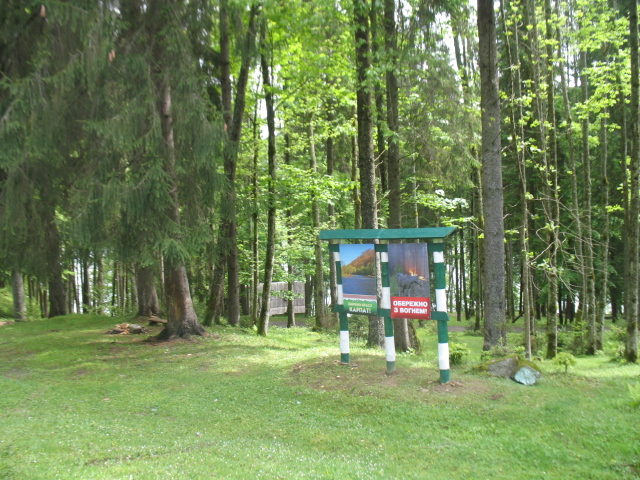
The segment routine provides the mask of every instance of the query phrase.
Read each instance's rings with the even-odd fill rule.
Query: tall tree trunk
[[[373,143],[373,118],[371,90],[367,77],[371,66],[368,15],[369,3],[365,0],[354,0],[355,43],[357,78],[356,95],[357,111],[358,165],[360,172],[360,188],[362,228],[369,229],[378,229],[374,154]],[[369,316],[368,346],[384,346],[384,329],[381,317]]]
[[[259,195],[258,178],[258,165],[260,140],[259,136],[258,113],[259,103],[256,100],[253,121],[253,140],[252,179],[251,192],[252,208],[251,223],[252,227],[251,232],[251,245],[252,259],[251,266],[252,270],[251,309],[251,318],[253,323],[257,325],[260,313],[259,309],[259,235],[259,204],[258,199]]]
[[[358,151],[357,136],[351,138],[352,144],[351,171],[351,181],[353,182],[352,197],[354,208],[354,229],[358,229],[362,228],[362,220],[361,203],[360,190],[357,183],[359,179],[358,170],[358,159],[359,155]]]
[[[267,238],[261,310],[257,330],[259,335],[267,335],[270,310],[271,284],[273,275],[276,237],[276,194],[275,189],[277,177],[276,164],[275,119],[274,103],[269,70],[269,64],[267,54],[266,29],[266,19],[261,24],[261,54],[260,59],[267,116],[268,136],[268,170],[269,176],[268,199],[268,215]]]
[[[294,292],[294,268],[292,259],[290,257],[287,262],[288,286],[289,296],[287,300],[287,327],[290,328],[296,326]],[[287,223],[287,242],[290,251],[294,243],[292,227],[293,229],[293,212],[291,208],[289,208],[286,213]],[[290,136],[288,132],[284,134],[285,140],[285,144],[284,161],[286,165],[291,165],[291,151]],[[329,155],[329,150],[327,147],[327,155]],[[333,265],[334,262],[329,262]],[[328,174],[330,175],[328,167]]]
[[[629,247],[629,276],[626,283],[627,287],[627,297],[628,305],[624,305],[627,324],[627,334],[625,350],[625,357],[628,362],[636,363],[638,359],[638,275],[639,247],[638,243],[639,233],[640,195],[640,112],[639,89],[638,26],[638,11],[637,2],[632,0],[630,4],[630,31],[629,42],[631,61],[631,103],[630,107],[631,113],[630,122],[632,142],[630,163],[629,168],[630,173],[629,198],[629,211],[626,228]]]
[[[136,269],[137,284],[138,300],[138,307],[137,316],[144,317],[156,316],[160,317],[162,314],[156,289],[154,274],[154,268],[149,265],[147,266],[138,266]]]
[[[104,271],[102,255],[95,251],[93,252],[94,260],[94,303],[93,303],[96,313],[103,314],[104,310],[103,304],[104,300]]]
[[[12,272],[12,287],[13,309],[13,316],[16,321],[23,321],[27,320],[27,310],[23,278],[22,273],[14,269]]]
[[[71,266],[70,271],[74,273],[68,275],[68,309],[69,313],[80,313],[81,311],[79,293],[77,287],[77,281],[75,273],[76,272],[76,265],[75,260],[71,260]]]
[[[569,62],[560,62],[558,67],[560,72],[560,84],[562,91],[564,110],[564,117],[566,126],[565,133],[568,145],[568,171],[567,173],[570,177],[571,192],[570,209],[573,222],[573,226],[570,230],[573,234],[571,237],[575,254],[580,285],[586,285],[585,277],[586,279],[584,254],[582,230],[583,230],[580,209],[580,201],[578,191],[578,175],[576,161],[575,144],[573,134],[573,121],[570,101],[568,91],[568,84],[565,69],[565,65]],[[560,29],[557,29],[558,43],[558,57],[562,58],[563,52],[564,38]],[[580,308],[583,308],[584,299],[586,298],[586,289],[580,287]],[[556,9],[558,17],[560,18],[559,8],[556,4]]]
[[[384,0],[385,49],[388,61],[386,72],[387,114],[387,124],[389,132],[387,151],[387,162],[389,194],[389,228],[402,228],[401,214],[402,210],[401,200],[400,163],[400,147],[398,135],[399,129],[398,111],[399,99],[398,81],[396,72],[397,66],[397,33],[395,17],[395,0]]]
[[[155,63],[153,71],[153,75],[157,93],[156,106],[161,125],[164,162],[164,168],[168,178],[171,203],[168,208],[167,215],[175,225],[180,225],[180,206],[178,194],[178,181],[176,171],[176,161],[172,106],[172,94],[166,69],[167,53],[163,43],[165,39],[159,34],[166,29],[170,7],[168,0],[157,0],[149,3],[148,10],[149,20],[147,24],[149,37],[154,39],[152,53]],[[185,266],[180,259],[168,254],[165,258],[165,298],[168,323],[157,337],[160,341],[175,338],[188,338],[193,335],[206,335],[205,331],[198,321],[193,305]]]
[[[594,354],[596,350],[595,346],[596,338],[595,285],[594,253],[593,236],[591,223],[592,219],[592,190],[591,161],[589,136],[590,122],[587,111],[581,120],[582,132],[582,170],[584,175],[583,216],[583,235],[585,276],[584,280],[586,284],[583,313],[587,334],[587,341],[586,350],[588,354]],[[588,79],[587,73],[588,65],[587,51],[581,52],[582,73],[580,78],[583,102],[586,106],[589,98]]]
[[[514,283],[513,266],[512,241],[508,240],[505,243],[505,291],[506,319],[512,321],[515,316],[515,302],[513,288]]]
[[[132,308],[139,308],[138,293],[138,283],[134,267],[128,268],[129,285],[129,289],[131,301]]]
[[[414,155],[412,163],[412,188],[413,226],[415,228],[420,228],[420,220],[418,204],[418,190],[417,175],[416,168],[417,156]]]
[[[63,268],[60,256],[61,248],[58,228],[55,218],[55,213],[53,204],[45,200],[44,223],[45,239],[47,251],[49,301],[48,316],[50,318],[67,314],[68,312],[63,277]]]
[[[595,350],[602,350],[604,345],[605,313],[609,289],[608,285],[609,251],[610,236],[609,201],[608,157],[608,145],[607,124],[606,117],[602,119],[601,132],[602,163],[601,178],[602,199],[601,206],[603,218],[603,226],[600,240],[601,246],[601,266],[598,279],[599,291],[596,308],[596,323],[597,325],[595,343]]]
[[[549,154],[545,156],[546,195],[547,199],[546,205],[547,215],[549,248],[548,259],[548,292],[547,303],[548,307],[547,316],[547,358],[554,358],[557,353],[557,335],[558,317],[557,313],[558,281],[557,259],[559,247],[559,232],[560,224],[559,203],[558,172],[556,128],[555,93],[555,76],[553,58],[553,50],[551,41],[554,37],[554,32],[551,22],[551,0],[545,0],[546,49],[547,57],[546,63],[547,69],[546,81],[547,85],[547,111],[546,118],[548,141]]]
[[[333,176],[334,170],[334,140],[331,131],[327,137],[325,146],[326,154],[326,158],[327,176]],[[330,273],[330,293],[331,305],[337,305],[337,273],[334,261],[329,261]],[[329,202],[328,209],[328,213],[330,228],[335,229],[336,227],[336,214],[334,202]],[[329,101],[327,117],[328,124],[331,125],[334,120],[334,114],[332,108],[332,102]],[[338,318],[338,314],[333,312],[333,321],[337,322]]]
[[[82,310],[84,314],[89,313],[91,306],[91,290],[90,286],[91,284],[90,279],[91,277],[89,273],[89,253],[90,252],[86,251],[83,257],[82,262]]]
[[[222,100],[223,117],[227,134],[224,150],[224,170],[227,181],[227,190],[222,211],[223,218],[221,232],[221,238],[222,248],[217,249],[220,253],[225,252],[225,258],[227,274],[227,314],[229,325],[238,325],[240,314],[239,287],[239,275],[236,208],[237,197],[235,181],[239,142],[241,137],[242,121],[244,112],[246,92],[251,62],[253,46],[255,42],[257,17],[259,13],[259,6],[255,1],[251,6],[248,26],[243,48],[241,66],[235,89],[236,94],[232,112],[232,94],[230,48],[229,15],[228,0],[220,0],[220,21],[221,93]],[[222,258],[219,257],[217,264],[219,269]],[[218,290],[219,285],[213,285],[211,289]]]
[[[478,219],[478,229],[474,237],[473,248],[471,256],[472,259],[471,264],[475,266],[475,271],[471,272],[472,281],[472,285],[475,285],[475,289],[472,288],[472,296],[474,303],[474,312],[475,318],[474,327],[474,331],[479,331],[484,314],[483,305],[483,299],[484,291],[483,287],[484,267],[484,240],[481,234],[484,229],[483,208],[481,190],[482,192],[482,173],[480,168],[472,167],[474,179],[477,186],[472,195],[472,208],[473,216]],[[477,153],[475,154],[476,160],[478,160]]]
[[[623,258],[628,259],[630,258],[629,254],[628,229],[629,222],[628,218],[629,212],[629,169],[628,162],[624,161],[622,167],[622,192],[623,196],[624,222],[622,231],[623,251]],[[629,153],[628,130],[628,124],[626,100],[626,95],[621,88],[618,97],[618,105],[622,113],[621,138],[621,142],[622,158],[628,158]],[[622,276],[624,285],[622,287],[622,301],[624,312],[626,316],[627,295],[628,291],[626,287],[626,282],[629,277],[629,262],[623,262],[623,269]],[[617,313],[617,303],[612,300],[612,311]],[[614,314],[613,321],[615,322],[618,316]],[[618,75],[618,84],[622,84]]]
[[[504,281],[505,269],[502,172],[501,168],[500,103],[498,83],[498,66],[494,4],[492,0],[478,0],[479,59],[481,86],[482,155],[484,237],[484,256],[485,260],[484,279],[485,292],[484,297],[485,312],[483,349],[488,350],[494,346],[503,343],[505,318],[505,291]]]
[[[219,324],[224,302],[224,281],[226,269],[226,263],[222,262],[216,262],[213,272],[212,280],[207,299],[203,325],[210,326],[214,323]],[[221,243],[216,244],[217,249],[221,248]],[[220,259],[223,254],[219,253],[217,258]]]
[[[469,300],[467,288],[467,282],[466,253],[466,249],[465,244],[466,240],[465,227],[460,227],[459,231],[460,243],[461,246],[460,253],[461,258],[460,259],[461,268],[462,292],[463,306],[465,318],[465,322],[469,320]]]
[[[44,317],[48,318],[49,316],[49,299],[48,290],[42,288],[42,287],[39,283],[40,296],[39,294],[40,299],[41,313],[42,317]]]
[[[387,126],[390,134],[387,140],[386,168],[388,181],[389,214],[388,223],[389,228],[402,228],[402,217],[400,170],[400,152],[398,135],[399,127],[398,115],[399,93],[397,75],[397,33],[395,17],[395,0],[384,0],[385,53],[387,62],[386,74],[386,88]],[[395,342],[397,351],[408,351],[419,348],[412,321],[407,319],[394,319]]]
[[[324,287],[323,258],[322,245],[317,233],[314,235],[314,251],[315,273],[313,278],[314,284],[314,299],[315,321],[313,330],[318,331],[322,330],[325,326],[324,311]],[[310,169],[313,174],[317,176],[317,162],[315,146],[314,119],[312,114],[309,122],[310,148]],[[320,213],[318,201],[314,193],[312,195],[312,219],[314,230],[317,232],[320,227]]]
[[[375,114],[375,119],[376,133],[375,138],[376,142],[376,175],[380,180],[380,193],[379,198],[385,198],[388,189],[387,168],[387,151],[385,137],[385,123],[384,94],[379,76],[373,80],[374,84]],[[382,41],[378,26],[378,11],[380,7],[374,0],[370,11],[371,41],[372,57],[381,61],[383,56]]]
[[[512,99],[510,108],[513,145],[516,156],[516,164],[519,182],[519,193],[521,205],[520,256],[521,282],[520,286],[521,296],[521,307],[520,311],[523,317],[524,329],[523,340],[526,358],[531,358],[532,353],[531,348],[532,341],[531,328],[531,291],[528,234],[529,236],[529,216],[527,183],[525,139],[524,126],[522,120],[524,116],[523,107],[523,101],[520,54],[520,34],[517,22],[513,22],[513,34],[510,38],[513,42],[513,52],[509,38],[506,43],[509,61],[509,75]],[[504,3],[501,4],[504,31],[507,32],[506,15],[504,9]]]

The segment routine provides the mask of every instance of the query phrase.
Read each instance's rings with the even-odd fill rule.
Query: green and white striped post
[[[446,309],[446,283],[444,259],[444,245],[443,240],[435,240],[433,243],[429,244],[429,248],[433,254],[435,283],[436,305],[436,309],[431,313],[432,318],[438,321],[438,360],[440,372],[440,380],[443,384],[450,381],[449,349],[448,336],[448,324],[449,318]]]
[[[384,317],[385,339],[385,346],[387,366],[387,374],[395,372],[396,358],[394,332],[393,321],[391,317],[390,283],[388,261],[388,244],[376,244],[375,247],[380,256],[382,290],[382,294],[378,311],[379,315]]]
[[[333,309],[339,314],[340,332],[340,344],[341,362],[345,364],[350,364],[350,352],[349,335],[348,318],[347,314],[344,310],[344,299],[342,282],[341,263],[339,248],[339,244],[330,244],[329,246],[336,269],[336,304]]]

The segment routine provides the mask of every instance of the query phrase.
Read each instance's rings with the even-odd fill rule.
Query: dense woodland
[[[306,281],[308,309],[316,328],[327,328],[334,321],[325,300],[334,282],[326,247],[318,239],[319,229],[457,226],[455,237],[449,239],[446,253],[451,321],[474,318],[488,349],[504,340],[504,324],[523,317],[525,351],[540,350],[552,358],[558,350],[558,330],[574,331],[574,349],[592,354],[602,349],[605,316],[626,329],[626,359],[637,361],[639,168],[637,3],[632,0],[479,1],[477,6],[457,0],[188,0],[76,0],[41,2],[4,0],[0,7],[0,270],[13,289],[16,320],[91,311],[121,315],[161,315],[170,320],[161,338],[197,336],[214,322],[236,326],[246,314],[265,335],[269,324],[268,300],[272,281]],[[381,342],[380,324],[372,317],[369,343]]]

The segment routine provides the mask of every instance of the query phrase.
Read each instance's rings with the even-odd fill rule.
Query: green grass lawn
[[[542,362],[543,379],[530,388],[508,380],[473,374],[470,367],[480,360],[481,337],[456,332],[455,341],[469,345],[473,352],[465,365],[453,367],[450,384],[440,386],[434,329],[420,329],[425,353],[418,355],[398,355],[396,374],[386,375],[384,352],[352,345],[352,365],[339,365],[338,334],[317,334],[304,329],[272,328],[265,339],[250,331],[230,328],[211,328],[212,336],[194,341],[154,345],[137,336],[105,335],[121,319],[75,314],[61,318],[0,326],[0,479],[203,479],[207,478],[322,479],[640,479],[640,408],[632,406],[632,389],[640,384],[640,366],[612,362],[605,356],[581,358],[568,374],[549,362]]]

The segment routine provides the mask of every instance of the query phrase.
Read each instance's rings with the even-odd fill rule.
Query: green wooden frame
[[[350,363],[348,319],[341,300],[342,296],[341,264],[339,254],[339,241],[346,240],[367,240],[376,242],[376,252],[381,254],[382,262],[381,267],[383,287],[389,285],[388,270],[386,266],[386,244],[395,240],[422,240],[429,244],[429,252],[433,254],[436,297],[441,299],[446,298],[446,281],[444,263],[444,239],[456,231],[455,227],[434,227],[432,228],[382,229],[324,230],[320,231],[319,238],[330,242],[331,261],[336,262],[337,282],[339,287],[338,304],[334,305],[334,311],[338,313],[340,318],[340,339],[341,361],[346,364]],[[438,321],[438,354],[441,384],[450,382],[449,350],[448,339],[448,325],[449,317],[446,311],[446,303],[441,301],[436,303],[437,310],[431,312],[431,318]],[[395,348],[393,344],[393,324],[389,309],[380,308],[380,304],[383,299],[378,298],[379,305],[378,312],[384,318],[387,367],[387,373],[392,373],[395,369]]]

